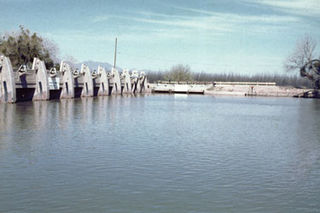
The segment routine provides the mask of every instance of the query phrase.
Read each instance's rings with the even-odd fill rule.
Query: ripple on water
[[[318,100],[309,100],[282,98],[254,98],[195,96],[152,95],[136,97],[110,97],[42,102],[29,102],[12,105],[0,105],[0,212],[156,212],[317,212],[320,208],[320,149],[319,134],[320,118],[318,114],[320,104]]]

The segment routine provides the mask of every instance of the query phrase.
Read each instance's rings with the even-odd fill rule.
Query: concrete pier
[[[99,85],[98,96],[104,96],[109,95],[110,88],[109,83],[109,79],[108,75],[104,67],[99,66],[98,69],[98,73],[100,82],[95,82],[100,84]]]
[[[140,89],[139,73],[135,70],[133,71],[132,72],[131,79],[132,89],[132,93],[136,93],[141,90]]]
[[[69,64],[63,61],[62,60],[60,67],[60,75],[62,90],[60,95],[60,99],[68,99],[73,98],[75,97],[74,86],[74,79],[71,67]]]
[[[111,93],[112,94],[114,95],[119,94],[117,95],[121,94],[121,84],[120,75],[117,69],[113,68],[112,67],[111,73],[110,84],[112,88]]]
[[[113,68],[111,72],[107,72],[104,67],[98,66],[97,70],[91,71],[87,65],[82,64],[80,72],[78,69],[72,69],[71,65],[66,62],[62,61],[60,67],[59,71],[54,68],[47,70],[44,62],[37,58],[34,58],[33,64],[31,69],[24,65],[21,65],[18,70],[13,70],[9,57],[1,56],[0,59],[0,102],[9,103],[13,103],[17,101],[39,100],[60,99],[68,99],[80,97],[88,97],[140,93],[146,91],[146,90],[141,89],[146,87],[147,82],[146,77],[143,73],[140,74],[135,70],[132,75],[128,70],[124,70],[120,75],[117,69]]]
[[[11,63],[9,58],[4,56],[0,56],[0,102],[3,102],[12,103],[16,102],[16,90],[14,78],[14,75]]]
[[[92,76],[90,70],[88,66],[82,63],[81,70],[80,74],[81,73],[83,77],[83,87],[81,95],[81,97],[93,97],[94,95],[94,89]]]
[[[147,77],[145,73],[143,72],[141,72],[139,77],[139,81],[140,91],[137,91],[140,93],[149,92],[151,91],[148,85]]]
[[[35,58],[33,62],[32,70],[34,70],[36,79],[35,87],[35,91],[33,96],[33,100],[49,100],[50,96],[49,87],[48,77],[46,67],[44,62],[37,58]]]
[[[128,70],[125,69],[121,74],[121,93],[124,94],[130,94],[131,92],[131,78]]]

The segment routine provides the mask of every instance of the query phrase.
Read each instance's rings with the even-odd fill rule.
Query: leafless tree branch
[[[298,41],[294,50],[288,57],[285,62],[284,66],[286,71],[293,71],[298,70],[302,67],[308,62],[312,60],[314,58],[314,54],[317,44],[315,40],[310,36],[309,35],[305,35],[305,37]]]

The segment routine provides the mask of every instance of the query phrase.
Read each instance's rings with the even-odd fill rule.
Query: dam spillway
[[[77,69],[73,69],[71,65],[68,62],[62,61],[60,65],[60,71],[53,68],[47,71],[44,61],[37,58],[34,58],[31,70],[25,65],[20,66],[18,69],[14,70],[8,57],[1,55],[0,58],[0,102],[7,103],[14,103],[18,101],[43,100],[58,99],[65,99],[83,97],[103,96],[142,93],[149,91],[147,77],[144,72],[132,71],[131,74],[128,70],[124,70],[120,73],[116,68],[112,68],[110,72],[106,71],[102,66],[98,66],[98,69],[92,71],[86,64],[82,64],[80,71]]]

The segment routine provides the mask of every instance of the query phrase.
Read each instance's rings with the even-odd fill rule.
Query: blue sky
[[[16,31],[21,24],[58,44],[61,58],[72,56],[79,61],[90,60],[113,63],[114,39],[118,36],[118,49],[117,64],[123,68],[129,68],[159,70],[165,70],[176,64],[188,64],[194,72],[203,71],[213,73],[229,72],[246,74],[265,73],[282,73],[284,60],[293,49],[297,40],[307,34],[315,38],[320,46],[320,0],[197,0],[120,0],[116,1],[88,0],[0,0],[1,7],[0,20],[0,33]]]

